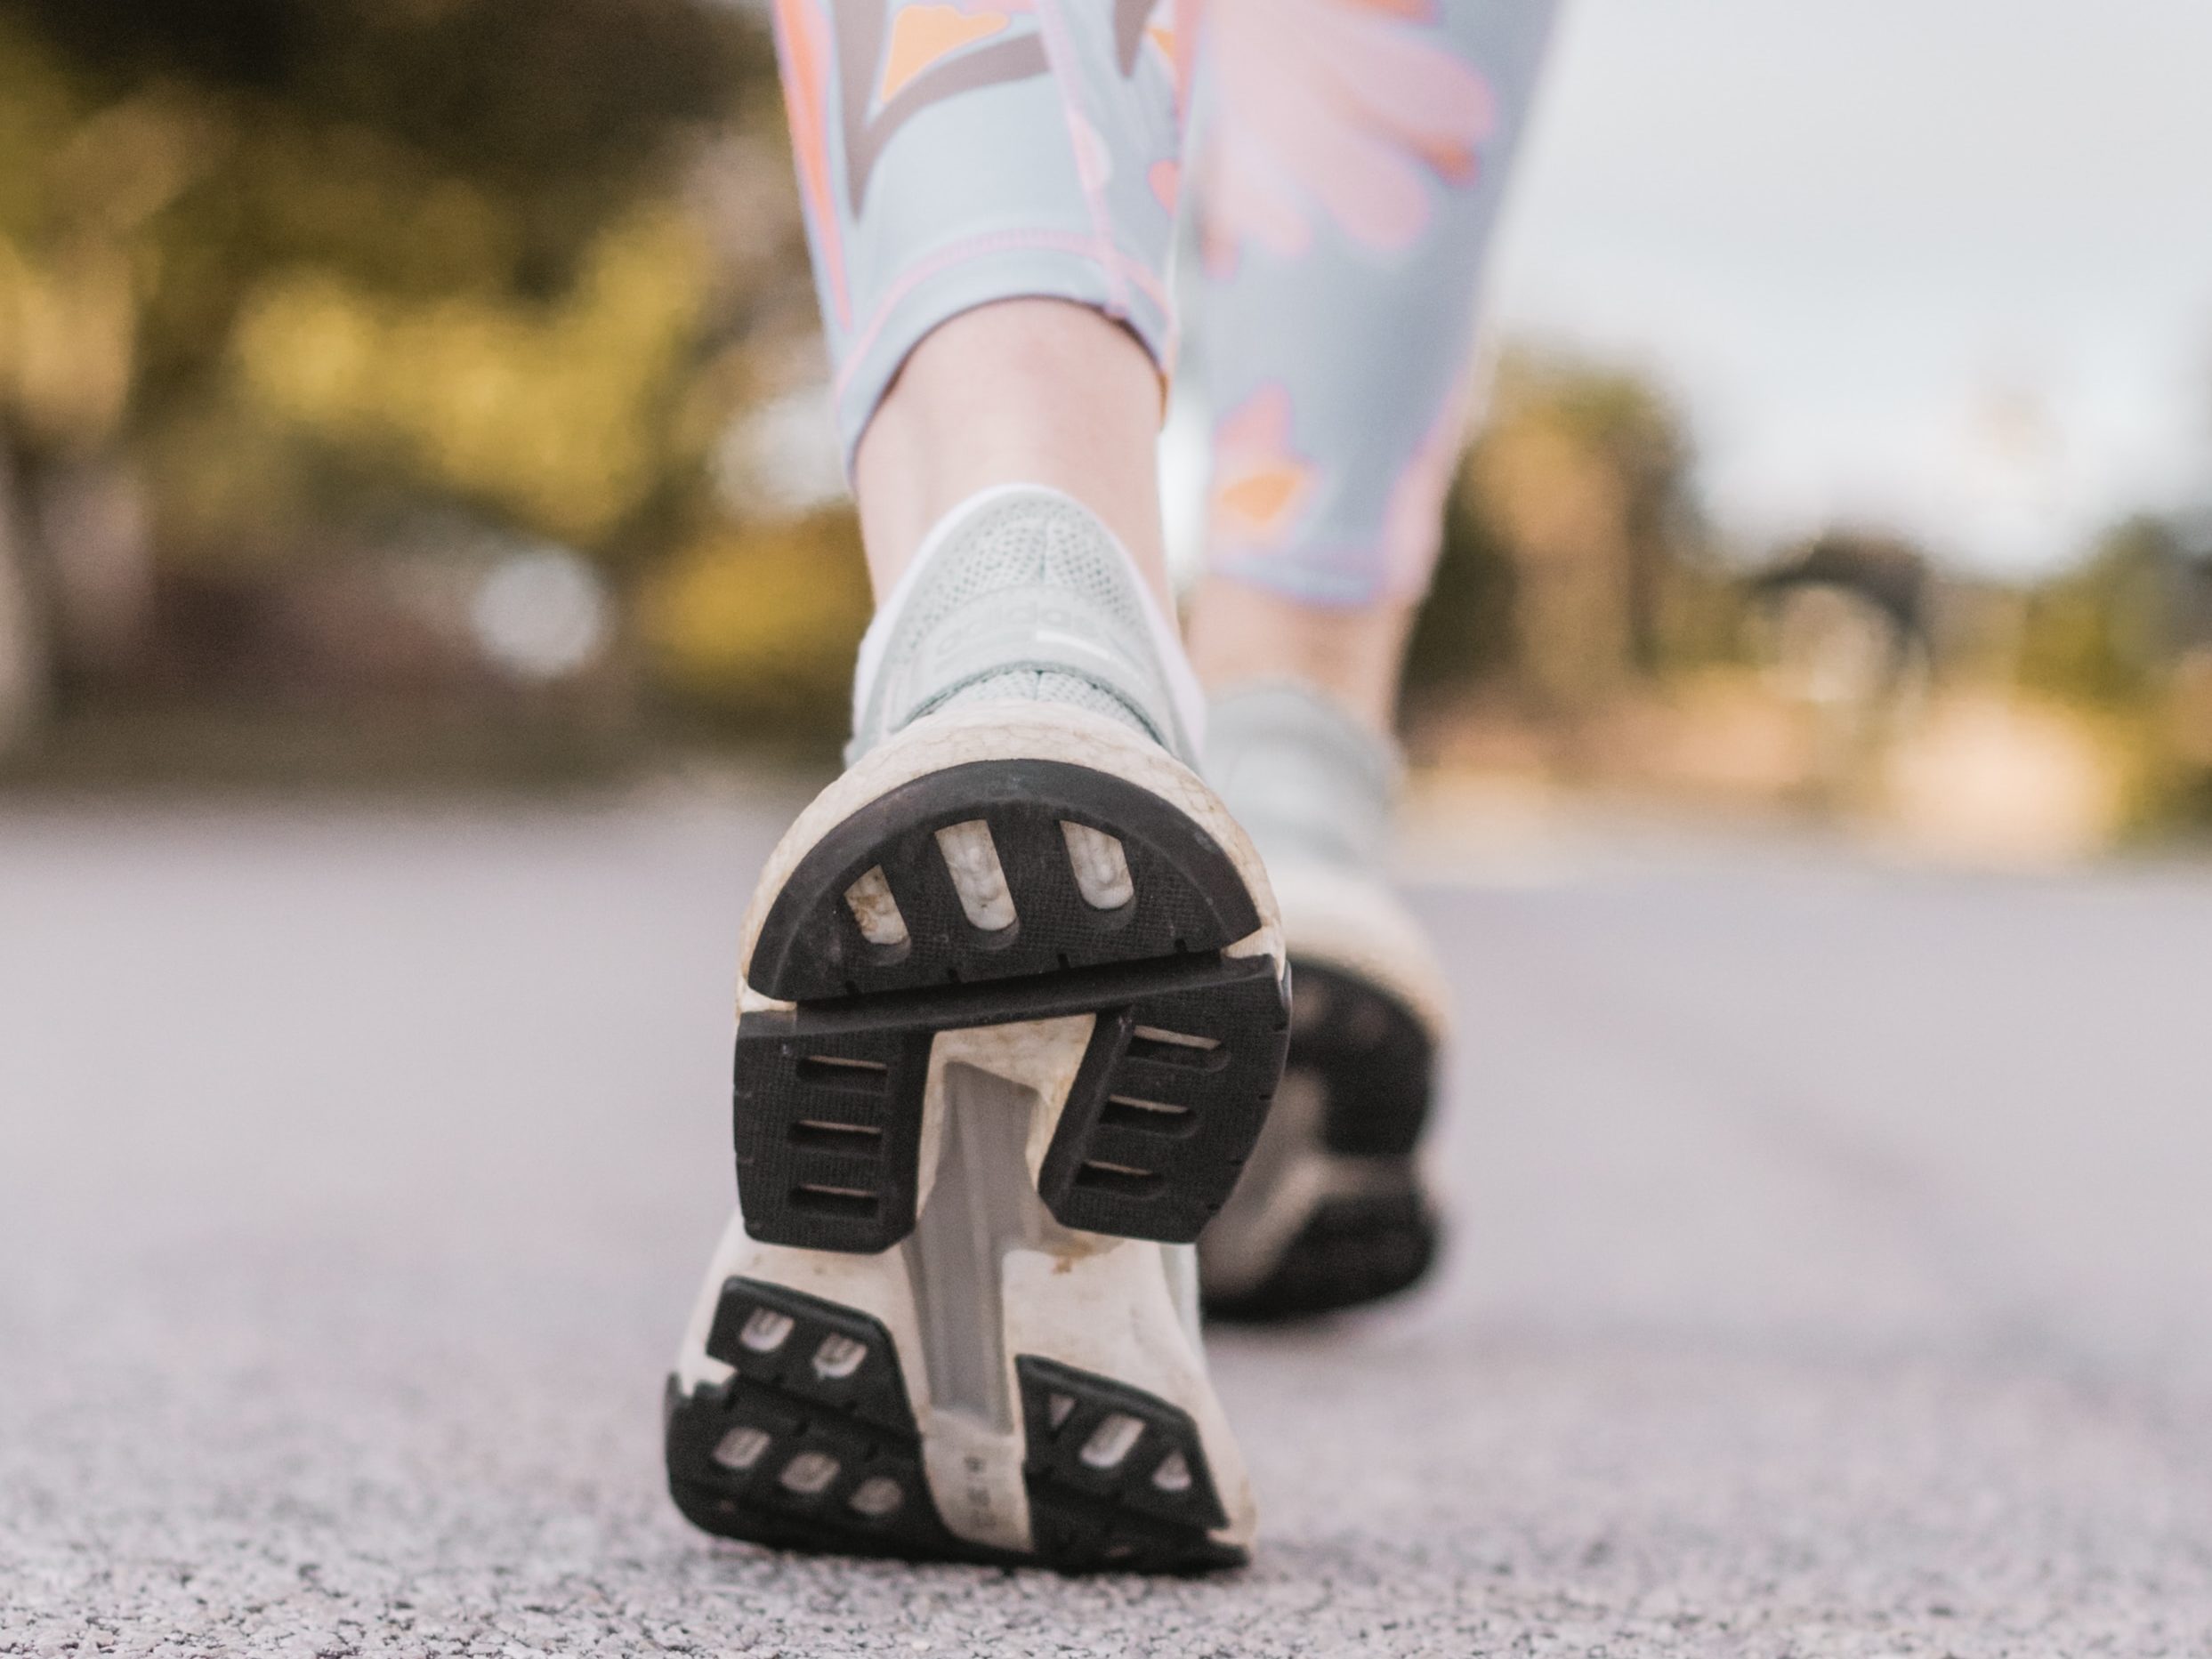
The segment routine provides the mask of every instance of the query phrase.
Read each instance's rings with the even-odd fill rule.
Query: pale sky
[[[1571,0],[1492,269],[1490,320],[1501,334],[1544,334],[1642,363],[1676,392],[1691,415],[1707,498],[1726,529],[1750,546],[1842,518],[1902,527],[1964,564],[2018,572],[2062,561],[2115,513],[2212,496],[2212,31],[2211,0]]]

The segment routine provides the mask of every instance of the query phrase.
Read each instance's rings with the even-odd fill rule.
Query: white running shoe
[[[1206,772],[1263,853],[1280,901],[1294,979],[1292,1037],[1286,1074],[1244,1182],[1200,1242],[1201,1280],[1208,1315],[1247,1321],[1293,1317],[1369,1302],[1407,1289],[1425,1275],[1436,1257],[1439,1227],[1417,1154],[1432,1107],[1449,1021],[1449,992],[1432,944],[1385,878],[1391,806],[1401,765],[1393,747],[1313,689],[1288,680],[1254,685],[1217,699],[1211,710]]]
[[[666,1447],[673,1495],[706,1530],[790,1549],[1183,1571],[1244,1560],[1255,1522],[1242,1462],[1207,1377],[1199,1336],[1193,1239],[1226,1201],[1259,1134],[1288,1040],[1285,959],[1268,882],[1251,842],[1191,768],[1191,727],[1202,713],[1175,637],[1117,542],[1075,501],[1028,487],[979,496],[938,529],[883,610],[862,651],[851,768],[803,813],[771,857],[746,919],[734,1091],[739,1212],[716,1252],[669,1387]]]

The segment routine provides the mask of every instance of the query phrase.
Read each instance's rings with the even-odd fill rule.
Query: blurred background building
[[[700,0],[0,0],[0,774],[22,788],[121,783],[529,783],[614,777],[707,747],[825,756],[836,743],[868,590],[822,409],[811,292],[765,28],[755,10]],[[1571,12],[1494,285],[1493,388],[1448,518],[1449,553],[1414,656],[1407,737],[1433,775],[1845,821],[1972,857],[2042,858],[2212,827],[2212,225],[2192,173],[2212,134],[2195,74],[2212,56],[2212,16],[2193,0],[2130,0],[2090,20],[2044,0],[1584,3]],[[1171,473],[1199,490],[1185,420],[1171,424]]]

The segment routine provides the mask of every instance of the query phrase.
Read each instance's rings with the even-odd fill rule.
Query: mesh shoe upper
[[[1196,760],[1183,705],[1196,701],[1183,684],[1189,672],[1126,551],[1087,509],[1058,491],[1022,487],[992,492],[963,509],[932,535],[871,628],[857,682],[853,758],[924,714],[982,700],[1062,702],[1123,721],[1189,761]]]

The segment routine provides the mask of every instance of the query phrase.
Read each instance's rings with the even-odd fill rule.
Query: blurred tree
[[[1933,584],[1926,554],[1902,537],[1879,532],[1836,528],[1787,550],[1748,584],[1761,625],[1763,652],[1771,681],[1811,717],[1812,749],[1803,792],[1807,803],[1831,809],[1848,805],[1869,788],[1902,718],[1920,703],[1934,659]]]
[[[1589,712],[1704,639],[1703,596],[1691,592],[1701,539],[1689,482],[1691,452],[1683,421],[1661,392],[1632,373],[1543,353],[1509,351],[1499,371],[1489,415],[1468,454],[1448,518],[1445,548],[1431,600],[1417,631],[1409,682],[1416,696],[1506,681],[1544,712],[1570,716]]]
[[[1927,554],[1902,537],[1881,532],[1835,529],[1788,549],[1749,583],[1749,592],[1756,598],[1781,598],[1798,589],[1825,587],[1845,590],[1881,614],[1894,651],[1926,654],[1932,643],[1933,594]]]
[[[658,678],[690,709],[721,721],[747,716],[757,732],[807,746],[841,737],[848,727],[852,664],[872,606],[854,516],[840,509],[824,509],[794,520],[769,522],[701,538],[657,571],[640,593],[639,628]]]
[[[1407,698],[1417,704],[1463,696],[1473,688],[1501,683],[1511,672],[1516,659],[1515,630],[1516,583],[1514,560],[1483,509],[1464,456],[1445,509],[1442,544],[1432,586],[1416,624],[1409,651],[1405,679]]]
[[[2067,699],[2106,705],[2136,705],[2153,693],[2183,641],[2175,635],[2190,559],[2176,525],[2156,518],[2138,516],[2105,535],[2083,565],[2030,591],[2020,635],[2019,675],[2027,687]]]
[[[0,447],[0,756],[28,742],[44,720],[47,683],[44,629],[39,613],[43,598],[30,587],[30,568],[20,554],[16,499],[10,458],[4,447]]]
[[[706,532],[714,515],[705,460],[757,379],[750,346],[805,332],[805,279],[764,31],[748,11],[701,0],[0,0],[0,442],[13,458],[21,503],[12,578],[0,574],[0,616],[39,614],[7,596],[120,591],[26,566],[69,563],[77,539],[52,534],[54,485],[140,504],[101,521],[142,525],[142,556],[172,568],[274,569],[415,501],[455,503],[491,521],[575,543],[630,570]],[[747,223],[706,227],[701,192],[744,204]]]
[[[2142,828],[2212,825],[2212,530],[2167,519],[2139,515],[2110,531],[2082,566],[2030,590],[2022,607],[2017,652],[2017,679],[2025,689],[2097,711],[2130,737],[2132,768],[2138,779],[2134,815]]]

